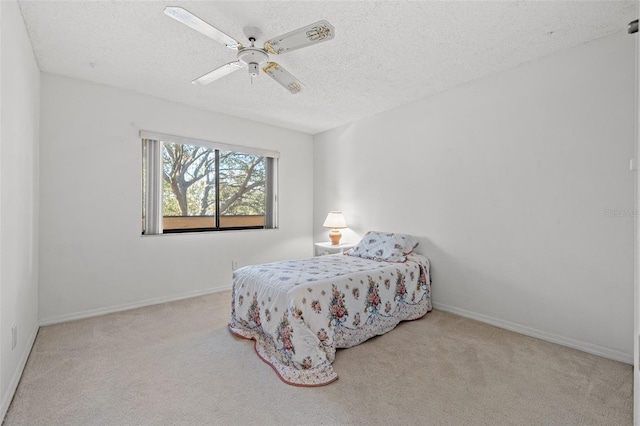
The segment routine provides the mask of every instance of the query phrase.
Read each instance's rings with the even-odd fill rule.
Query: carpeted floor
[[[231,335],[226,327],[230,311],[230,292],[226,292],[41,328],[6,420],[4,425],[239,425],[262,424],[287,425],[299,424],[542,425],[632,425],[632,366],[535,339],[436,310],[419,320],[403,323],[389,333],[350,349],[338,350],[334,366],[341,379],[331,385],[315,388],[292,387],[281,382],[271,368],[256,356],[252,342]]]

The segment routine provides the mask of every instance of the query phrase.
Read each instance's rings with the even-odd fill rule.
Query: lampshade
[[[347,226],[346,222],[343,215],[341,211],[330,211],[323,225],[323,227],[336,229],[341,228],[346,228]]]

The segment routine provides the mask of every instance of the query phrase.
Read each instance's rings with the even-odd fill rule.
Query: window
[[[143,156],[143,184],[142,233],[148,235],[168,233],[246,229],[268,229],[277,227],[277,193],[277,152],[228,145],[142,131],[141,135]]]

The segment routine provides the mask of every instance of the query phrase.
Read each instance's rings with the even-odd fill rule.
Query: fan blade
[[[329,22],[322,20],[317,22],[293,31],[278,37],[273,38],[265,42],[264,48],[268,53],[275,54],[279,54],[309,46],[315,44],[333,39],[335,36],[335,29]]]
[[[237,50],[241,44],[238,41],[199,18],[188,11],[180,7],[171,7],[171,6],[164,9],[165,14],[199,32],[225,45],[230,48]]]
[[[192,81],[192,84],[201,85],[205,85],[210,83],[229,74],[242,68],[243,66],[239,60],[234,62],[228,63],[202,76],[197,79]]]
[[[287,71],[276,63],[274,62],[269,62],[262,70],[269,75],[277,82],[293,94],[299,93],[304,88],[303,84]]]

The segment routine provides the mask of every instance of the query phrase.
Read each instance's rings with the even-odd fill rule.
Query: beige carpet
[[[330,385],[317,388],[290,387],[281,382],[271,368],[255,355],[252,342],[231,335],[226,328],[230,308],[228,292],[41,328],[18,389],[5,420],[5,425],[184,425],[311,424],[540,425],[623,425],[632,423],[632,366],[551,344],[436,310],[420,320],[403,323],[390,333],[353,348],[338,351],[334,366],[341,379]]]

